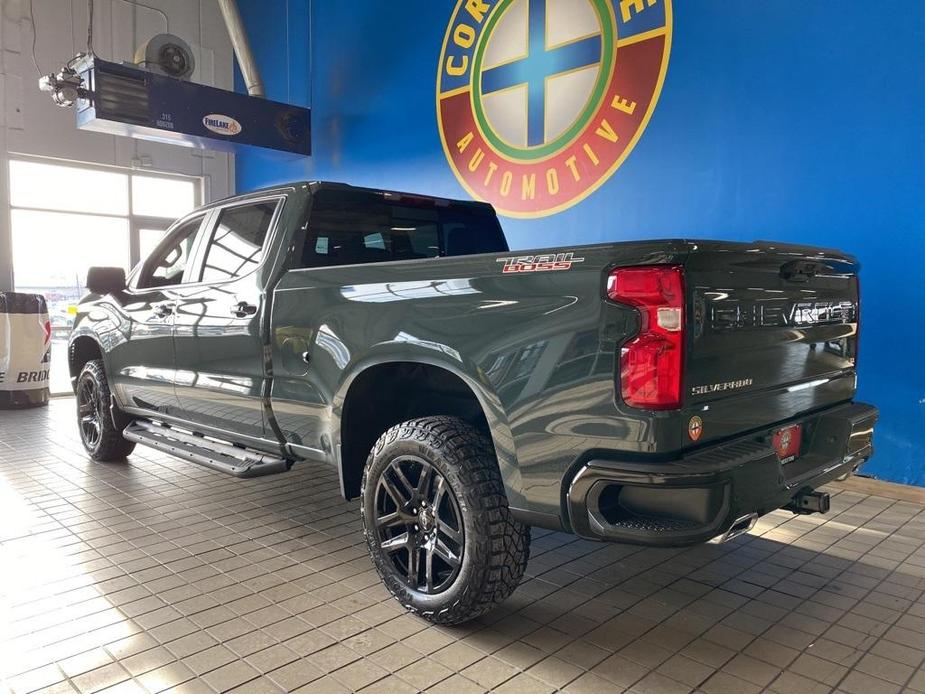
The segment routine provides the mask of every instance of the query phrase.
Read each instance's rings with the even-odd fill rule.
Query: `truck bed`
[[[849,255],[807,247],[678,239],[652,242],[630,242],[289,271],[275,289],[272,305],[274,377],[271,394],[278,416],[295,444],[323,452],[326,411],[343,396],[343,377],[366,362],[404,360],[444,365],[472,381],[490,417],[497,418],[495,445],[510,477],[511,505],[549,514],[559,514],[564,472],[590,451],[603,450],[628,459],[668,460],[680,451],[699,448],[851,399],[855,386],[854,365],[857,325],[856,263]],[[619,396],[619,356],[622,344],[640,328],[638,310],[603,299],[608,275],[615,267],[673,263],[683,267],[687,284],[682,408],[655,412],[625,406]],[[304,366],[291,355],[292,345],[307,345],[311,367],[327,379],[321,389],[305,397]],[[694,415],[702,419],[702,436],[693,441],[688,425]],[[781,275],[784,266],[809,274],[797,278]],[[560,269],[542,267],[555,261],[568,264]]]

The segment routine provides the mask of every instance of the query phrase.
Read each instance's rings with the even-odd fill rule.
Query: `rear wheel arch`
[[[491,392],[472,384],[466,375],[444,365],[427,361],[408,361],[397,360],[373,363],[358,371],[343,387],[339,405],[334,440],[339,443],[340,453],[338,463],[343,494],[349,499],[359,496],[363,471],[369,452],[381,434],[396,424],[416,417],[443,415],[458,417],[486,433],[492,441],[511,504],[515,504],[520,498],[519,490],[511,489],[512,471],[517,468],[511,444],[512,439],[506,422],[498,414],[500,410]]]

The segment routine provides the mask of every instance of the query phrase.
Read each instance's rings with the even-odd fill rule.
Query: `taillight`
[[[684,343],[684,292],[683,271],[680,266],[647,266],[615,269],[608,277],[607,294],[611,300],[637,307],[641,316],[640,333],[623,345],[620,360],[620,377],[622,398],[628,405],[639,408],[657,410],[680,408]]]

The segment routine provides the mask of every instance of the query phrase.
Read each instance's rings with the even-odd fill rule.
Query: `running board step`
[[[123,430],[123,436],[128,440],[160,450],[194,463],[237,477],[247,478],[289,471],[292,461],[249,449],[237,447],[227,443],[220,442],[163,425],[148,421],[140,420],[132,423]]]

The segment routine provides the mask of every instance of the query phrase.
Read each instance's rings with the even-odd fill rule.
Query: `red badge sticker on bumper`
[[[772,437],[772,445],[782,463],[787,463],[792,461],[799,455],[801,446],[802,436],[802,425],[796,424],[775,431]]]

